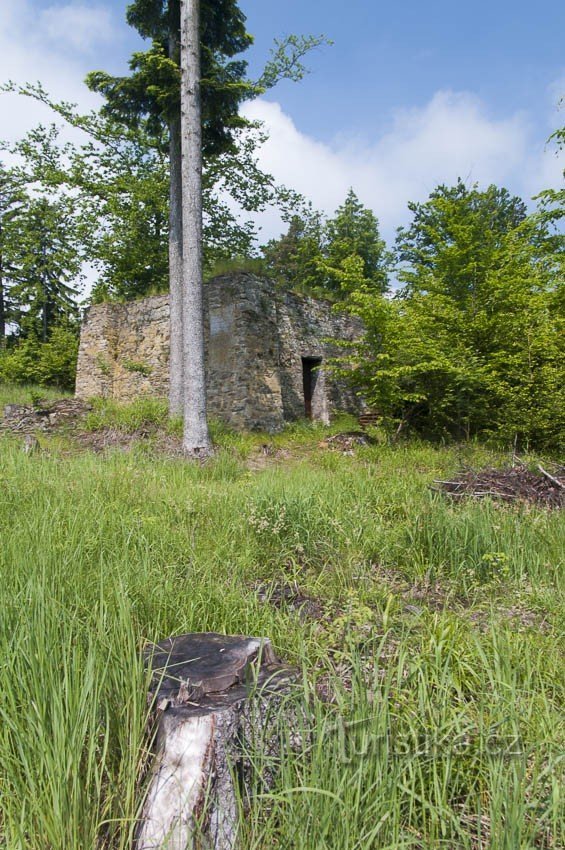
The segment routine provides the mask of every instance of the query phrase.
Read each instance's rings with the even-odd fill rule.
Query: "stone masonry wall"
[[[234,427],[279,431],[285,422],[303,417],[305,413],[302,358],[328,359],[338,352],[327,340],[332,338],[352,340],[363,331],[360,322],[343,314],[335,314],[328,303],[281,292],[272,282],[245,273],[217,278],[205,285],[206,358],[209,414]],[[78,364],[76,394],[83,398],[101,396],[129,400],[144,395],[168,396],[169,313],[167,296],[156,296],[123,304],[102,304],[89,308],[82,328]],[[313,418],[328,421],[333,410],[356,411],[359,403],[349,389],[330,375],[324,374],[323,366],[314,369]]]

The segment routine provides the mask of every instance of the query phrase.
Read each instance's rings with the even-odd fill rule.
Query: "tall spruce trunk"
[[[6,310],[4,288],[3,254],[2,251],[2,228],[0,224],[0,349],[5,348],[6,326]]]
[[[170,317],[169,411],[171,416],[183,415],[183,333],[182,296],[183,285],[182,230],[182,170],[180,120],[180,115],[169,122],[170,138],[170,174],[169,247]]]
[[[182,256],[183,278],[182,297],[184,416],[183,448],[186,455],[194,457],[207,457],[212,449],[207,423],[204,348],[203,284],[202,265],[202,139],[200,93],[200,55],[199,0],[181,0],[181,134],[182,156]]]

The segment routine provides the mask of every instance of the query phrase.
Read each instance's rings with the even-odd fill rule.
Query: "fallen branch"
[[[538,469],[542,474],[545,477],[554,484],[560,488],[565,490],[565,483],[562,482],[557,478],[553,476],[549,473],[540,465],[538,465]]]

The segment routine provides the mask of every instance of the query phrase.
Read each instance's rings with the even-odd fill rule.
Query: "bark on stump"
[[[227,636],[207,633],[185,635],[167,639],[146,651],[146,662],[153,671],[150,698],[155,707],[157,727],[155,760],[135,844],[136,850],[192,850],[200,847],[215,850],[233,850],[237,845],[238,823],[238,783],[251,795],[253,789],[245,788],[250,772],[246,757],[246,747],[259,745],[268,752],[278,741],[274,719],[294,673],[279,663],[268,639]]]

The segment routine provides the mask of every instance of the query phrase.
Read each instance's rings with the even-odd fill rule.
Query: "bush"
[[[74,328],[67,325],[61,325],[54,328],[47,342],[43,343],[34,334],[19,340],[13,345],[0,352],[0,381],[13,384],[38,384],[42,386],[56,386],[62,389],[74,390],[78,349],[78,338]]]
[[[465,208],[455,223],[448,223],[460,242],[445,240],[431,251],[427,242],[431,225],[410,242],[401,243],[407,258],[406,243],[415,254],[412,244],[415,240],[419,259],[399,275],[409,285],[389,301],[362,285],[350,293],[346,308],[363,320],[366,331],[363,340],[347,349],[345,376],[351,378],[366,399],[396,431],[413,430],[426,437],[465,439],[481,436],[524,449],[560,450],[565,427],[563,286],[558,267],[563,258],[534,217],[502,234],[489,246],[484,227],[477,226],[472,240],[467,233],[472,216]],[[431,256],[421,259],[420,241]]]

